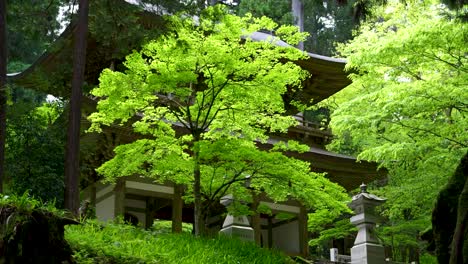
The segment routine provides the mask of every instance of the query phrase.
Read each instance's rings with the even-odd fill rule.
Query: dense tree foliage
[[[7,17],[7,24],[8,39],[7,37],[9,69],[8,72],[12,72],[23,69],[33,62],[44,53],[47,48],[57,37],[61,28],[59,16],[59,9],[61,5],[65,4],[68,0],[54,1],[40,1],[30,0],[26,1],[8,0]],[[11,66],[16,66],[12,69]],[[22,65],[22,67],[17,66]]]
[[[142,116],[138,121],[131,121],[136,132],[143,134],[146,138],[116,148],[116,157],[103,165],[98,171],[109,178],[137,174],[153,178],[159,181],[169,180],[188,185],[195,205],[195,231],[198,235],[204,231],[204,218],[208,212],[210,203],[219,199],[221,195],[229,193],[246,200],[251,200],[251,190],[244,188],[244,181],[248,178],[255,194],[264,191],[275,200],[286,200],[291,194],[310,207],[340,211],[346,209],[342,201],[346,199],[341,187],[328,181],[321,175],[310,172],[308,163],[286,157],[279,151],[287,149],[304,151],[308,148],[293,142],[279,143],[268,151],[261,151],[256,143],[268,143],[268,132],[283,132],[296,122],[292,117],[284,116],[285,111],[282,96],[288,89],[300,89],[300,83],[308,74],[291,62],[305,56],[296,49],[277,46],[269,42],[253,42],[248,35],[261,29],[274,30],[288,42],[296,43],[303,38],[294,27],[278,27],[272,20],[265,18],[239,17],[225,14],[220,6],[207,9],[196,23],[191,19],[171,18],[172,29],[163,37],[144,46],[142,52],[135,52],[127,57],[125,65],[128,69],[124,73],[105,70],[101,76],[99,87],[93,90],[92,94],[101,98],[98,105],[98,111],[90,116],[94,129],[117,122],[124,125],[136,115]]]
[[[61,178],[63,174],[63,142],[60,132],[62,122],[53,126],[49,123],[56,118],[55,110],[51,112],[44,109],[51,109],[47,106],[35,109],[45,103],[45,95],[33,91],[25,90],[20,87],[12,85],[6,88],[7,100],[7,122],[1,121],[2,125],[7,123],[5,181],[7,185],[7,191],[21,193],[27,190],[33,195],[44,200],[57,200],[57,204],[61,206],[63,182]],[[57,19],[59,7],[64,1],[12,1],[7,1],[6,13],[7,25],[7,43],[8,64],[2,64],[7,66],[9,72],[18,72],[24,69],[40,56],[57,36],[60,25]]]
[[[56,205],[61,207],[63,203],[63,193],[64,135],[63,126],[64,120],[57,119],[62,112],[63,106],[59,103],[46,103],[41,101],[35,101],[29,96],[21,95],[21,99],[17,99],[14,103],[9,106],[7,129],[6,177],[8,180],[9,191],[20,194],[27,191],[32,195],[43,201],[56,201]]]
[[[259,1],[245,0],[240,2],[238,9],[239,14],[243,15],[249,13],[256,17],[266,16],[272,19],[279,24],[289,25],[294,23],[294,19],[292,14],[291,9],[290,1],[278,0],[271,0]]]
[[[332,117],[332,123],[335,133],[342,137],[330,147],[338,150],[344,148],[353,149],[360,153],[359,158],[378,161],[389,170],[388,185],[378,192],[390,201],[382,213],[388,218],[388,226],[384,227],[384,234],[388,235],[386,242],[405,251],[409,247],[418,248],[417,240],[420,232],[430,226],[430,213],[439,189],[445,184],[468,147],[467,120],[466,115],[468,110],[467,75],[467,35],[466,24],[458,20],[456,14],[448,10],[443,6],[429,1],[424,4],[409,1],[404,3],[390,2],[386,7],[376,8],[373,21],[363,25],[355,39],[348,44],[341,47],[342,54],[349,58],[347,68],[355,72],[351,76],[354,83],[329,101],[335,108]],[[393,252],[403,258],[406,252]]]

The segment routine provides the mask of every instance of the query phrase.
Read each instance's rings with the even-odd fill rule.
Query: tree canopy
[[[273,199],[279,201],[295,197],[311,208],[327,208],[333,211],[347,210],[343,202],[348,198],[341,187],[330,182],[320,174],[311,173],[309,163],[284,156],[281,150],[304,151],[308,148],[295,142],[280,142],[262,152],[258,144],[269,144],[269,133],[284,132],[297,121],[286,115],[282,96],[290,89],[301,89],[300,84],[308,74],[292,62],[306,56],[300,51],[293,48],[276,46],[274,37],[270,41],[256,42],[251,40],[249,35],[262,29],[272,31],[291,44],[299,42],[304,36],[295,27],[285,26],[278,27],[272,20],[264,17],[255,19],[250,15],[241,18],[233,15],[226,14],[221,6],[205,9],[198,21],[186,16],[169,18],[171,29],[166,35],[143,46],[142,50],[129,55],[124,63],[127,69],[124,73],[105,69],[100,78],[100,85],[91,92],[100,99],[97,107],[98,111],[89,116],[93,123],[91,130],[100,130],[103,125],[119,124],[132,125],[135,132],[142,134],[144,138],[116,148],[116,156],[98,170],[109,179],[135,174],[153,178],[158,181],[170,180],[177,183],[188,185],[195,205],[195,234],[203,233],[203,221],[210,204],[217,203],[222,195],[230,193],[249,202],[253,193],[265,192]],[[246,177],[251,183],[251,189],[245,189],[244,184]]]
[[[414,246],[419,233],[430,226],[430,215],[437,193],[445,183],[468,148],[467,119],[468,104],[467,81],[467,35],[466,24],[458,19],[456,13],[448,10],[445,6],[429,1],[424,4],[413,2],[400,3],[392,0],[387,6],[376,8],[372,21],[365,24],[351,42],[340,47],[341,54],[348,58],[347,68],[353,72],[351,76],[353,83],[327,102],[334,108],[331,124],[335,134],[340,136],[330,147],[335,150],[350,149],[358,152],[361,159],[378,161],[389,170],[388,185],[380,190],[380,194],[389,200],[383,212],[389,221],[390,227],[383,231],[390,236],[398,236],[399,246]]]

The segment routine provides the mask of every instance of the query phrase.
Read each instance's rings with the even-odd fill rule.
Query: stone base
[[[351,248],[351,264],[386,264],[384,247],[382,245],[367,243],[363,243],[355,246]]]
[[[224,234],[228,236],[235,237],[237,237],[242,240],[247,241],[254,241],[254,232],[253,228],[244,226],[238,226],[232,225],[234,226],[229,226],[221,229],[219,234]]]

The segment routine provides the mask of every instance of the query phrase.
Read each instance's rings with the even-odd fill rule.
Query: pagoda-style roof
[[[58,97],[68,98],[70,95],[70,82],[72,74],[73,40],[74,34],[76,29],[75,25],[70,25],[66,29],[44,54],[38,59],[28,68],[22,72],[9,74],[7,78],[10,83],[14,83],[26,88],[30,88],[36,90]],[[340,59],[332,58],[311,53],[307,53],[309,58],[295,62],[301,67],[311,73],[311,77],[303,83],[303,90],[294,94],[284,100],[299,100],[307,104],[316,103],[325,99],[337,92],[351,83],[344,69],[346,62],[344,59]],[[98,78],[102,70],[109,67],[112,63],[124,61],[124,58],[109,58],[107,50],[108,46],[103,47],[97,35],[96,37],[91,31],[88,35],[87,46],[87,55],[85,79],[86,83],[91,86],[98,84]],[[162,29],[164,24],[162,17],[154,15],[150,18],[155,20],[149,25],[146,22],[147,27]],[[266,33],[256,32],[251,37],[253,40],[264,41],[272,38],[272,36]],[[275,44],[282,46],[289,45],[282,41],[275,39]],[[149,21],[147,13],[141,21]],[[135,47],[130,47],[129,52],[133,49],[139,49],[138,43]]]
[[[71,90],[73,41],[74,33],[76,29],[75,25],[70,25],[42,56],[28,68],[22,72],[8,75],[8,82],[24,87],[50,94],[57,97],[68,98]],[[322,146],[313,145],[308,152],[300,154],[296,153],[287,153],[288,155],[310,162],[312,171],[326,172],[331,180],[340,184],[348,190],[356,188],[363,182],[368,182],[384,176],[385,172],[377,172],[377,164],[364,161],[358,163],[355,158],[338,154],[324,150]],[[298,93],[286,95],[285,101],[292,100],[299,100],[306,104],[316,103],[327,98],[347,86],[350,82],[344,69],[346,61],[341,59],[332,58],[310,53],[306,59],[295,62],[303,68],[311,73],[311,77],[304,82],[303,90]],[[87,41],[87,54],[85,80],[88,87],[98,85],[98,78],[103,69],[108,68],[112,65],[120,65],[124,58],[110,57],[107,49],[110,48],[99,41],[99,37],[90,32]],[[142,13],[139,23],[145,27],[157,30],[164,30],[164,23],[162,17],[152,14]],[[330,133],[319,128],[307,127],[302,125],[290,129],[290,134],[292,133],[296,136],[300,133],[309,136],[331,137]],[[112,126],[106,130],[128,140],[121,140],[122,144],[134,137],[129,127],[122,127]],[[83,105],[84,113],[95,111],[96,103],[93,99],[84,96]],[[94,134],[87,134],[83,136],[82,144],[95,145],[101,136]],[[272,41],[272,36],[261,32],[257,32],[250,36],[254,41]],[[283,46],[288,44],[273,38],[275,44]],[[135,47],[128,49],[139,49],[135,40]],[[290,113],[295,110],[290,109]],[[260,146],[268,148],[270,146]]]

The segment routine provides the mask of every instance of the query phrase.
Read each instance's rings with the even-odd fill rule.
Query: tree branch
[[[391,123],[392,123],[411,129],[423,132],[445,139],[457,144],[463,147],[468,147],[468,145],[453,139],[445,137],[437,133],[430,130],[417,127],[414,127],[404,124],[400,121],[387,121]]]

